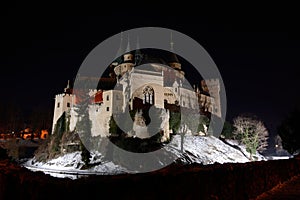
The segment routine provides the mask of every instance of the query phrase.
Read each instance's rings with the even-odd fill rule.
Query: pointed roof
[[[169,63],[179,63],[179,61],[175,52],[174,53],[174,48],[173,35],[171,30],[170,37],[170,51],[172,52],[169,59]]]
[[[171,33],[170,38],[170,51],[173,52],[174,52],[174,48],[173,35],[171,30],[171,32],[170,35]]]
[[[143,58],[140,48],[139,41],[139,37],[137,36],[136,48],[135,53],[135,64],[138,65],[140,64]]]
[[[122,61],[122,56],[124,52],[123,45],[123,32],[121,32],[120,41],[120,46],[117,52],[116,57],[116,62],[120,64]]]
[[[125,53],[126,52],[127,53],[131,51],[130,46],[130,39],[128,34],[127,46],[126,49]]]
[[[70,83],[69,79],[66,87],[65,89],[64,87],[64,93],[67,94],[72,94],[72,89],[70,87]]]

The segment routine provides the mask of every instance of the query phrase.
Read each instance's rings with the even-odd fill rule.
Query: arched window
[[[148,86],[146,86],[143,91],[144,98],[143,99],[143,104],[147,103],[152,104],[154,104],[154,91],[152,87]]]

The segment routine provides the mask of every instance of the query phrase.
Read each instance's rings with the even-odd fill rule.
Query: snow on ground
[[[231,140],[223,141],[213,136],[199,137],[201,136],[185,136],[183,143],[183,152],[181,152],[181,139],[180,135],[175,135],[170,144],[164,146],[165,150],[172,153],[184,163],[197,163],[206,165],[216,163],[242,163],[249,162],[250,156],[243,145],[239,145],[236,141]],[[33,158],[26,162],[24,166],[34,171],[43,171],[53,176],[59,177],[78,178],[78,174],[82,175],[95,174],[112,174],[129,173],[129,171],[124,168],[109,161],[104,161],[103,156],[99,153],[92,153],[91,164],[95,165],[87,170],[81,170],[81,168],[84,164],[81,158],[81,152],[77,151],[75,152],[66,154],[60,157],[47,161],[46,163],[38,162]],[[257,153],[253,158],[256,160],[266,160],[263,156]]]
[[[239,142],[235,140],[226,140],[226,142],[227,142],[233,146],[234,146],[239,149],[242,151],[240,152],[244,152],[242,153],[248,157],[246,158],[250,158],[250,153],[246,151],[246,149],[245,145],[241,144],[239,144]],[[253,156],[253,160],[257,161],[266,160],[268,160],[265,157],[258,152],[257,151],[255,155],[251,155]]]
[[[216,163],[242,163],[250,161],[248,158],[244,156],[241,152],[234,148],[226,144],[219,139],[213,136],[202,137],[196,136],[185,136],[183,146],[184,153],[183,157],[180,152],[174,150],[173,148],[180,149],[181,142],[180,135],[175,135],[169,147],[167,147],[168,150],[174,153],[179,157],[181,157],[182,162],[192,163],[192,162],[196,163],[205,164],[204,165]]]
[[[52,176],[62,178],[68,178],[75,179],[81,177],[85,175],[94,174],[116,174],[125,173],[126,169],[114,164],[113,162],[102,161],[102,156],[98,154],[92,154],[91,164],[100,163],[89,169],[83,171],[81,168],[84,164],[81,158],[81,151],[75,151],[77,152],[68,153],[60,157],[50,160],[46,162],[37,162],[34,158],[27,161],[24,165],[27,168],[33,171],[42,171],[46,174],[50,174]]]
[[[60,157],[50,160],[49,161],[45,163],[41,162],[37,162],[35,159],[31,159],[25,164],[30,165],[33,167],[48,169],[55,170],[67,170],[80,169],[80,167],[84,164],[81,159],[81,152],[77,151],[72,153],[66,154]]]

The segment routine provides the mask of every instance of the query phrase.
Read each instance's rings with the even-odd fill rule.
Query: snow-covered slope
[[[240,163],[249,162],[250,155],[246,151],[244,146],[238,145],[238,143],[234,141],[224,141],[212,136],[203,137],[197,136],[185,136],[183,144],[183,153],[181,150],[181,139],[179,135],[175,135],[170,144],[166,145],[165,150],[176,156],[181,162],[189,164],[190,163],[197,163],[206,165],[216,163]],[[37,162],[34,158],[28,161],[24,166],[32,170],[40,170],[46,173],[60,177],[64,177],[77,178],[69,175],[72,174],[89,174],[93,173],[100,174],[112,174],[127,173],[129,171],[122,167],[113,163],[113,162],[104,160],[102,155],[98,153],[92,153],[91,164],[95,164],[89,170],[81,170],[81,168],[84,164],[81,159],[81,152],[77,151],[72,153],[66,154],[58,158],[49,161],[45,163]],[[266,160],[261,154],[257,154],[253,157],[257,160]],[[69,174],[66,176],[61,174]],[[56,173],[59,172],[59,175]]]
[[[180,145],[181,141],[179,136],[175,136],[171,143],[171,144],[168,150],[173,152],[179,156],[183,162],[190,163],[197,163],[206,165],[216,163],[241,163],[248,162],[250,157],[249,153],[246,151],[244,146],[238,146],[235,144],[240,150],[233,147],[224,143],[224,142],[217,138],[213,136],[202,137],[196,136],[188,136],[184,137],[183,151],[184,153],[182,154],[173,148],[180,149]],[[262,160],[265,158],[261,155],[257,154],[257,160]]]
[[[37,162],[34,158],[27,161],[24,165],[27,168],[33,171],[42,171],[53,176],[65,178],[65,177],[74,179],[79,177],[81,177],[77,175],[86,175],[95,173],[96,174],[115,174],[126,173],[127,171],[126,169],[114,164],[113,162],[103,161],[103,157],[99,154],[92,154],[91,163],[96,165],[88,170],[82,170],[83,163],[80,150],[72,153],[68,153],[60,157],[50,160],[46,162]]]

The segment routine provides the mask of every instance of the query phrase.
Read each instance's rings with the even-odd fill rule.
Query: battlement
[[[134,73],[142,74],[147,75],[159,76],[163,76],[163,73],[161,72],[150,71],[146,70],[138,69],[134,69]]]
[[[62,93],[64,94],[59,94],[55,95],[56,99],[58,97],[62,98],[61,97],[69,96],[72,97],[74,95],[72,94],[66,94]]]
[[[215,78],[217,79],[206,79],[205,82],[207,85],[212,86],[219,85],[220,83],[219,79]]]

